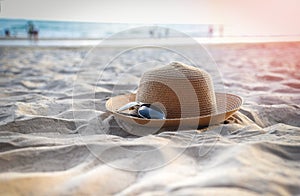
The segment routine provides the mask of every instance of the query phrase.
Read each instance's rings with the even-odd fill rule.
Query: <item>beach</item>
[[[160,59],[155,64],[166,61],[173,56],[155,51],[144,50],[133,53],[128,52],[124,57],[117,58],[107,67],[109,60],[124,50],[123,46],[105,45],[91,51],[91,47],[74,47],[0,46],[0,195],[7,195],[185,195],[300,195],[300,42],[271,43],[262,43],[208,44],[204,46],[214,60],[220,77],[216,84],[222,85],[223,91],[241,96],[244,101],[241,109],[223,123],[200,129],[173,131],[164,130],[164,132],[138,137],[123,130],[114,117],[106,111],[105,102],[112,96],[131,92],[136,88],[144,69],[132,66],[138,60],[151,61],[151,55],[158,55]],[[182,44],[177,47],[175,43],[176,50],[194,51],[189,45]],[[189,54],[197,56],[197,51]],[[127,66],[129,71],[125,72]]]

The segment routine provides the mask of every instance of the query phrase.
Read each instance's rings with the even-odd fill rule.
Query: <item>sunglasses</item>
[[[133,116],[141,118],[150,119],[165,119],[166,117],[165,113],[159,108],[156,106],[150,104],[139,102],[131,102],[127,104],[118,109],[117,112],[120,113],[127,115]],[[126,110],[130,110],[135,112],[133,114],[123,113],[121,112],[124,111]]]

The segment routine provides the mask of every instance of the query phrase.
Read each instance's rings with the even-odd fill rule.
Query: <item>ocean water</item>
[[[0,46],[43,46],[47,47],[52,46],[56,47],[57,46],[94,46],[99,44],[99,41],[103,40],[112,36],[115,38],[124,38],[123,42],[119,39],[114,45],[127,45],[132,43],[132,38],[145,41],[149,40],[152,44],[158,42],[160,43],[163,39],[156,39],[159,38],[169,38],[165,40],[167,44],[182,44],[181,38],[189,36],[201,44],[230,43],[249,43],[272,42],[300,42],[300,35],[248,35],[241,32],[239,33],[233,33],[233,26],[226,25],[194,24],[142,24],[108,23],[82,22],[58,21],[51,21],[39,20],[31,21],[24,19],[0,19]],[[27,39],[28,22],[32,22],[34,24],[34,28],[39,31],[38,40]],[[9,30],[11,39],[5,39],[5,30]],[[136,27],[142,27],[143,25],[147,29],[135,28]]]
[[[114,34],[119,32],[130,28],[143,26],[143,24],[135,24],[113,23],[80,22],[58,21],[47,21],[37,20],[35,21],[31,21],[39,32],[39,39],[54,39],[101,39],[106,38]],[[26,38],[27,34],[28,24],[29,20],[21,19],[0,19],[0,36],[3,37],[5,36],[5,30],[7,29],[10,31],[11,37],[22,38]],[[209,36],[209,29],[210,25],[202,24],[164,24],[159,26],[171,28],[188,35],[192,37],[204,37]],[[132,32],[128,37],[142,38],[153,37],[173,37],[180,36],[180,34],[176,34],[165,31],[160,28],[154,29],[153,29],[152,35],[150,31],[147,34],[136,31],[132,31]]]

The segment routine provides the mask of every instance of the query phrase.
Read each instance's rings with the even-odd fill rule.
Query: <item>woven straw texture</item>
[[[146,103],[157,103],[163,106],[167,115],[167,118],[183,118],[200,116],[211,115],[215,114],[217,111],[215,94],[212,80],[209,74],[203,70],[177,62],[173,62],[160,68],[151,70],[144,73],[141,79],[136,97],[136,101],[140,101]]]

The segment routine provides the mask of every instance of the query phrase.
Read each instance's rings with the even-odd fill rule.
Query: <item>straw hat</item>
[[[170,64],[145,72],[142,77],[136,94],[131,94],[116,96],[109,99],[106,103],[107,110],[114,114],[117,119],[131,124],[135,124],[148,127],[190,127],[207,126],[211,124],[217,124],[224,121],[236,111],[237,111],[242,104],[242,98],[236,95],[223,93],[216,93],[214,90],[213,82],[209,74],[203,70],[195,67],[186,65],[178,62],[172,62]],[[116,111],[127,103],[135,101],[153,104],[162,109],[166,115],[166,119],[145,119],[123,114]]]

